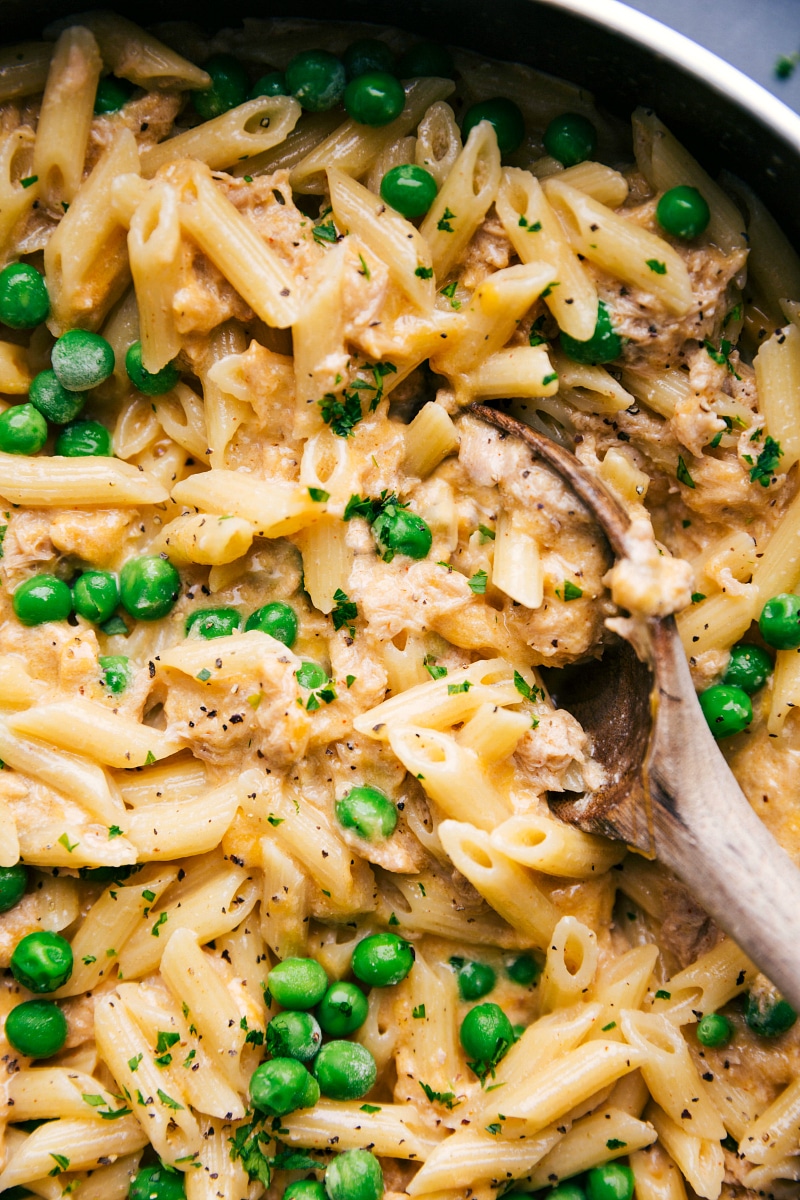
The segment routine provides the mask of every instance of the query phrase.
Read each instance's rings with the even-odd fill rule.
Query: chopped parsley
[[[475,594],[485,594],[488,578],[487,570],[480,570],[468,580],[468,585],[471,591]]]
[[[628,1144],[624,1141],[616,1138],[611,1138],[607,1140],[606,1145],[607,1149],[614,1150],[625,1148]]]
[[[655,994],[655,999],[663,999],[667,1000],[671,999],[671,992],[663,989],[658,989]]]
[[[184,1109],[184,1106],[164,1092],[160,1089],[157,1089],[157,1095],[160,1101],[167,1107],[175,1111]]]
[[[793,75],[797,65],[800,60],[800,52],[796,51],[789,55],[780,55],[776,60],[774,66],[774,74],[777,79],[783,81],[787,80]]]
[[[211,672],[208,668],[204,668],[197,674],[196,678],[200,681],[204,682],[208,680],[211,676]]]
[[[449,300],[451,307],[456,311],[460,310],[461,306],[461,301],[455,299],[455,294],[457,287],[457,281],[453,279],[453,281],[440,290],[440,294]]]
[[[706,595],[700,592],[694,592],[691,596],[691,603],[694,604],[698,603],[705,599],[706,599]]]
[[[148,750],[145,760],[144,765],[151,765],[156,762],[156,756],[152,751]]]
[[[543,377],[542,383],[544,387],[558,380],[558,372],[552,372]]]
[[[719,365],[724,365],[731,374],[738,380],[742,379],[729,360],[729,356],[733,348],[732,343],[727,339],[721,338],[720,349],[716,350],[712,342],[707,339],[704,340],[704,345],[710,357]]]
[[[556,595],[561,599],[566,602],[582,597],[583,593],[581,588],[569,580],[564,580],[561,591],[556,587]]]
[[[486,1131],[492,1135],[495,1136],[502,1132],[502,1124],[498,1122],[494,1122],[485,1127]]]
[[[369,281],[371,278],[371,274],[368,266],[362,254],[359,253],[359,258],[361,265],[361,270],[359,273]]]
[[[414,1007],[412,1011],[412,1017],[415,1019],[422,1019],[426,1017],[425,1003],[419,1005]]]
[[[518,223],[519,227],[524,228],[529,232],[533,233],[541,231],[542,225],[540,221],[530,222],[527,219],[524,215],[520,215]]]
[[[335,606],[330,613],[336,632],[346,625],[351,637],[355,637],[355,627],[348,623],[356,620],[358,616],[357,604],[350,600],[348,596],[340,587],[334,593]]]
[[[750,481],[759,483],[764,488],[768,487],[779,464],[779,460],[783,454],[780,444],[770,436],[766,436],[762,450],[754,464],[751,455],[744,455],[745,461],[752,465],[749,473]]]
[[[480,542],[483,544],[488,541],[494,541],[496,538],[496,532],[482,524],[478,524],[478,531],[480,535]]]
[[[447,675],[447,669],[445,666],[437,665],[437,661],[435,656],[428,654],[423,658],[423,665],[433,680],[439,679]]]
[[[39,178],[38,175],[32,175],[27,177],[20,179],[20,184],[25,190],[37,182]]]
[[[371,1114],[381,1111],[381,1106],[373,1105],[366,1103],[360,1106],[360,1110],[366,1113]]]
[[[56,1176],[68,1170],[70,1165],[70,1159],[66,1156],[50,1152],[49,1155],[55,1161],[56,1165],[53,1169],[48,1172],[48,1176]]]
[[[108,830],[108,839],[111,840],[115,838],[123,835],[123,831],[120,827],[116,825],[112,825]]]
[[[547,344],[547,340],[542,333],[542,329],[546,318],[543,314],[532,325],[529,337],[529,345],[533,347],[538,345]]]
[[[414,273],[416,277],[424,280],[431,279],[433,275],[433,269],[430,267],[426,267],[421,265],[416,268]]]
[[[665,263],[654,258],[646,260],[646,264],[650,270],[659,275],[665,275],[667,272],[667,268]]]
[[[616,1028],[616,1021],[612,1021],[603,1027],[601,1031],[606,1032]]]
[[[316,502],[326,502],[330,497],[330,493],[323,489],[314,487],[309,487],[308,492],[311,499]]]
[[[113,616],[99,626],[101,631],[108,636],[119,635],[127,636],[129,631],[127,626],[122,618],[118,616]]]
[[[682,456],[679,456],[676,474],[677,480],[692,489],[694,489],[696,485]]]
[[[313,238],[318,244],[329,243],[335,243],[338,237],[333,219],[327,222],[314,226],[312,233]]]
[[[168,914],[166,911],[162,911],[157,920],[151,929],[152,936],[156,937],[160,937],[160,928],[168,921]]]
[[[80,843],[78,842],[70,843],[67,833],[65,832],[56,840],[70,853],[72,853]]]
[[[87,955],[82,958],[83,964],[88,966],[93,964],[97,962],[96,956],[91,955]]]
[[[728,311],[723,321],[723,330],[731,322],[737,322],[741,320],[743,313],[742,305],[740,302]]]
[[[473,685],[468,679],[459,684],[447,684],[447,694],[451,695],[463,693],[467,693]]]
[[[274,815],[275,814],[270,813],[267,819],[269,824],[273,827],[277,827],[285,821],[285,818],[281,818]]]
[[[180,1033],[171,1031],[158,1031],[157,1036],[156,1053],[163,1053],[180,1041]]]
[[[322,417],[325,423],[330,425],[332,432],[337,436],[347,439],[352,433],[354,428],[363,418],[360,397],[357,391],[349,391],[345,389],[340,396],[327,392],[319,402]]]
[[[513,680],[515,688],[524,698],[534,702],[540,697],[541,693],[539,688],[535,685],[529,685],[519,671],[515,670]]]
[[[451,211],[449,207],[445,207],[444,213],[437,223],[437,230],[445,232],[452,233],[453,229],[450,223],[453,219],[456,219],[456,214]]]
[[[143,1055],[141,1052],[129,1060],[127,1064],[131,1072],[136,1072],[141,1061],[142,1061]]]
[[[381,509],[381,501],[367,497],[363,497],[355,494],[350,496],[344,511],[343,520],[348,521],[355,517],[362,517],[370,523],[375,520]]]
[[[345,679],[346,686],[349,690],[352,685],[356,680],[357,677],[351,674],[348,674]]]
[[[427,1098],[432,1103],[439,1103],[445,1106],[450,1111],[460,1103],[454,1092],[438,1092],[422,1081],[419,1081],[420,1086]]]

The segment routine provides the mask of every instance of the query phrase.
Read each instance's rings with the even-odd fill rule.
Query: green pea
[[[298,623],[296,613],[291,606],[281,601],[274,601],[255,610],[246,621],[245,631],[257,630],[268,634],[288,647],[292,647],[296,639],[298,631]]]
[[[52,369],[48,369],[37,374],[32,381],[29,390],[29,400],[45,419],[56,424],[65,424],[73,420],[80,412],[87,400],[84,392],[72,392],[63,387]]]
[[[424,215],[429,209],[437,195],[437,184],[432,174],[426,168],[413,164],[404,164],[391,168],[383,177],[380,187],[380,194],[384,202],[408,219],[413,219]]]
[[[289,94],[293,95],[307,111],[317,112],[330,110],[341,102],[346,84],[346,75],[344,65],[335,55],[323,50],[308,50],[300,53],[293,57],[286,68],[285,76]]]
[[[323,1031],[331,1036],[341,1038],[353,1033],[363,1025],[368,1015],[368,1000],[359,987],[349,981],[336,981],[328,988],[316,1011],[317,1018]]]
[[[762,610],[759,620],[759,629],[765,642],[776,649],[794,649],[800,646],[800,596],[793,593],[783,593],[769,598]]]
[[[322,687],[330,681],[326,673],[322,667],[315,663],[306,661],[302,662],[296,673],[296,677],[300,686],[308,690],[314,690]]]
[[[102,673],[103,684],[114,694],[120,694],[129,686],[132,678],[132,672],[129,658],[125,656],[100,656],[98,660]]]
[[[130,346],[126,354],[125,361],[126,371],[130,380],[139,391],[146,395],[154,396],[164,394],[173,389],[180,380],[180,369],[171,361],[154,373],[145,369],[142,362],[142,349],[141,342],[137,341]]]
[[[41,324],[49,314],[50,304],[46,283],[42,274],[29,264],[17,262],[9,264],[0,271],[0,321],[13,329],[29,329]]]
[[[789,1003],[775,992],[758,992],[752,991],[747,994],[744,1013],[745,1022],[752,1031],[761,1036],[771,1038],[778,1037],[792,1027],[797,1019],[797,1013]]]
[[[353,787],[345,796],[336,801],[335,809],[337,818],[343,828],[352,830],[365,841],[374,842],[386,840],[394,833],[398,821],[397,809],[390,799],[380,790],[369,785]]]
[[[472,105],[465,114],[462,125],[462,135],[465,141],[472,129],[482,121],[488,121],[494,128],[501,155],[509,155],[519,148],[525,136],[524,118],[520,109],[513,101],[503,97],[496,97]]]
[[[750,698],[741,688],[724,685],[714,685],[699,695],[699,703],[711,731],[718,740],[740,732],[750,724],[753,715]]]
[[[363,1149],[353,1149],[344,1152],[333,1159],[326,1169],[325,1178],[325,1189],[329,1200],[380,1200],[384,1193],[384,1184],[383,1175],[379,1162],[372,1153]]]
[[[290,957],[277,964],[268,974],[268,985],[271,995],[284,1008],[302,1011],[310,1010],[320,1002],[325,994],[328,986],[327,976],[322,966],[315,960],[310,958]]]
[[[665,192],[657,203],[656,218],[663,229],[673,236],[689,240],[697,237],[707,228],[711,216],[709,206],[702,194],[696,188],[686,185],[679,185]]]
[[[42,449],[47,439],[48,431],[46,421],[39,411],[29,402],[9,407],[0,416],[0,450],[10,454],[35,455]]]
[[[597,134],[594,125],[584,115],[573,113],[564,113],[554,118],[548,125],[544,134],[544,145],[547,153],[560,162],[565,167],[570,167],[595,156],[597,148]]]
[[[371,528],[379,551],[388,563],[397,552],[418,560],[426,557],[432,546],[432,534],[426,522],[419,516],[396,503],[390,503],[385,505],[372,524]]]
[[[110,572],[98,570],[91,570],[83,573],[73,585],[72,594],[72,602],[75,612],[87,620],[99,624],[107,620],[113,613],[119,604],[120,599],[118,582],[116,576]]]
[[[241,625],[241,616],[237,609],[220,607],[198,610],[187,618],[185,625],[186,635],[210,639],[227,636],[238,632]]]
[[[64,333],[56,342],[52,349],[51,356],[52,367],[60,383],[67,389],[73,391],[86,391],[98,385],[111,376],[115,366],[115,353],[109,342],[98,334],[76,328]]]
[[[159,1160],[157,1163],[148,1165],[139,1170],[130,1183],[128,1194],[129,1200],[185,1200],[184,1175],[172,1167]]]
[[[773,670],[771,657],[765,649],[754,644],[738,643],[731,648],[729,662],[723,678],[723,683],[740,688],[751,695],[763,687]]]
[[[250,1095],[252,1104],[261,1111],[273,1116],[282,1116],[301,1108],[313,1107],[319,1099],[321,1089],[302,1063],[293,1058],[277,1057],[261,1064],[250,1079]]]
[[[583,1188],[579,1184],[572,1182],[566,1182],[558,1185],[546,1194],[546,1200],[586,1200],[586,1194]],[[529,1196],[525,1195],[525,1200],[529,1200]],[[508,1200],[508,1195],[503,1200]],[[520,1198],[525,1194],[520,1194]]]
[[[180,594],[180,575],[169,560],[157,555],[134,558],[128,561],[122,569],[120,577],[121,603],[130,616],[143,620],[156,620],[168,615]]]
[[[110,432],[101,423],[89,420],[73,421],[64,427],[59,433],[55,443],[54,452],[57,456],[74,457],[95,456],[114,457]]]
[[[248,92],[248,79],[245,69],[239,60],[227,53],[218,53],[211,56],[203,65],[203,69],[211,76],[212,82],[210,88],[201,91],[197,90],[191,93],[192,102],[196,111],[205,120],[210,120],[245,102]]]
[[[101,79],[98,83],[94,104],[94,114],[101,115],[116,112],[123,108],[135,91],[134,85],[124,78],[109,75]]]
[[[41,573],[28,579],[17,588],[12,599],[13,610],[18,619],[26,626],[33,626],[49,621],[65,620],[72,610],[72,596],[67,584],[48,573]]]
[[[283,1193],[282,1200],[327,1200],[327,1195],[323,1184],[315,1180],[307,1179],[296,1181],[288,1185]]]
[[[12,866],[0,867],[0,912],[8,911],[16,905],[22,897],[26,888],[28,876],[27,870],[23,864],[19,863]]]
[[[333,1040],[322,1046],[314,1062],[313,1071],[322,1095],[335,1100],[352,1100],[365,1096],[373,1087],[377,1077],[377,1067],[371,1052],[359,1043],[345,1040]]]
[[[269,1053],[274,1057],[289,1057],[304,1063],[313,1059],[319,1049],[322,1039],[321,1029],[316,1019],[309,1012],[284,1011],[270,1020],[266,1032],[266,1043]]]
[[[479,999],[493,990],[496,983],[496,975],[492,967],[485,963],[474,961],[466,961],[459,967],[457,976],[459,991],[462,999],[469,1001]]]
[[[514,1032],[510,1021],[498,1004],[488,1002],[470,1009],[462,1022],[460,1030],[460,1041],[465,1051],[476,1063],[494,1065],[504,1056],[514,1041]]]
[[[440,44],[430,41],[425,41],[414,44],[402,55],[397,65],[397,72],[400,78],[414,78],[428,76],[447,78],[453,78],[455,74],[453,60],[448,50]]]
[[[405,103],[405,91],[394,75],[380,71],[373,71],[354,78],[347,84],[344,94],[344,105],[349,116],[358,123],[374,127],[384,126],[395,120],[403,110]]]
[[[284,74],[278,71],[273,71],[261,76],[251,88],[248,99],[254,99],[265,96],[288,95],[286,80]]]
[[[18,1052],[30,1058],[46,1058],[58,1053],[63,1047],[67,1038],[68,1026],[65,1015],[55,1002],[47,1000],[30,1000],[15,1006],[9,1013],[5,1023],[5,1035],[11,1046]]]
[[[634,1177],[631,1168],[618,1162],[611,1162],[592,1168],[586,1174],[586,1189],[588,1200],[631,1200],[634,1188]]]
[[[716,1013],[708,1013],[702,1017],[698,1023],[696,1033],[698,1041],[705,1047],[716,1047],[724,1045],[730,1040],[733,1030],[730,1021],[723,1015]]]
[[[391,49],[385,42],[372,38],[361,38],[350,44],[345,51],[343,57],[343,61],[348,81],[371,72],[392,73],[394,68],[394,55]]]
[[[523,986],[531,986],[541,973],[542,966],[533,956],[527,953],[521,953],[506,961],[506,970],[509,977],[512,981]]]
[[[387,932],[371,935],[359,942],[354,951],[352,959],[352,969],[357,978],[368,985],[382,987],[395,985],[403,980],[409,973],[413,965],[415,956],[413,947],[404,939],[395,934]]]
[[[73,956],[70,943],[58,934],[42,930],[25,935],[17,944],[11,956],[10,967],[13,977],[21,984],[36,993],[47,993],[57,990],[70,979],[73,967]]]
[[[560,335],[561,348],[570,359],[583,364],[596,365],[612,361],[622,354],[622,340],[613,328],[610,313],[604,301],[600,300],[598,306],[598,315],[594,333],[588,341],[578,341],[562,331]]]

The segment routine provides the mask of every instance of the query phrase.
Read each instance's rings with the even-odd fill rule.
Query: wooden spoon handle
[[[657,857],[687,884],[710,914],[800,1012],[800,872],[754,812],[717,747],[700,708],[673,618],[652,623],[657,697],[656,715],[646,771]]]

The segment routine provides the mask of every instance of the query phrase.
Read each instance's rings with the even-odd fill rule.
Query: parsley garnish
[[[157,1039],[156,1052],[161,1053],[165,1052],[171,1047],[180,1041],[180,1033],[171,1031],[157,1031]]]
[[[576,599],[582,597],[583,593],[582,589],[569,580],[564,580],[562,587],[563,591],[556,589],[556,595],[561,599],[568,602]]]
[[[708,339],[704,340],[704,345],[710,357],[719,365],[724,365],[731,374],[739,381],[742,377],[738,374],[729,360],[729,356],[733,348],[732,344],[728,339],[722,338],[720,345],[720,350],[716,350],[712,343]]]
[[[48,1172],[48,1176],[56,1176],[68,1170],[70,1165],[70,1159],[66,1156],[50,1152],[49,1156],[54,1159],[56,1165],[52,1170]]]
[[[488,578],[488,573],[484,570],[480,570],[468,580],[468,586],[474,594],[485,594]]]
[[[415,1019],[422,1019],[426,1017],[425,1003],[419,1005],[414,1007],[412,1011],[412,1017]]]
[[[119,836],[123,836],[123,832],[121,828],[116,825],[112,825],[108,830],[108,839],[111,840]]]
[[[558,372],[551,372],[544,377],[542,381],[543,386],[546,386],[553,382],[556,382],[558,379]]]
[[[160,1101],[167,1107],[175,1111],[184,1109],[184,1106],[161,1090],[162,1089],[158,1089],[157,1094]]]
[[[348,521],[355,517],[362,517],[371,523],[381,510],[381,501],[368,497],[364,497],[354,494],[349,498],[343,514],[343,520]]]
[[[270,813],[267,819],[269,824],[274,827],[278,827],[282,823],[285,821],[285,818],[276,817],[274,814]]]
[[[705,594],[698,592],[694,592],[691,596],[691,603],[695,604],[700,602],[706,598]]]
[[[611,1138],[607,1140],[606,1145],[607,1149],[614,1150],[624,1148],[628,1145],[625,1141],[615,1138]]]
[[[350,637],[355,637],[355,628],[347,623],[357,620],[358,612],[356,603],[350,600],[348,596],[340,587],[334,593],[335,606],[330,614],[336,631],[340,630],[343,626],[348,626]]]
[[[488,541],[494,541],[496,538],[496,532],[482,524],[478,524],[478,531],[481,536],[480,538],[481,544],[483,544]]]
[[[543,344],[547,344],[547,340],[541,333],[546,318],[544,315],[536,319],[532,326],[529,337],[529,345],[533,347]]]
[[[729,310],[723,321],[723,330],[731,321],[738,322],[742,317],[742,305],[739,303]]]
[[[530,222],[527,219],[524,215],[520,215],[518,225],[523,228],[526,228],[528,232],[534,233],[541,231],[542,226],[540,221]]]
[[[38,175],[33,175],[28,177],[20,179],[20,183],[22,187],[26,189],[36,183],[39,179]]]
[[[381,1106],[373,1105],[366,1103],[360,1106],[360,1110],[370,1114],[381,1111]]]
[[[603,1027],[601,1031],[606,1032],[616,1028],[616,1021],[612,1021]]]
[[[790,78],[793,74],[797,65],[800,60],[800,52],[795,51],[790,55],[780,55],[776,60],[774,67],[774,74],[777,79],[784,81]]]
[[[659,275],[665,275],[667,272],[666,264],[656,259],[647,259],[646,264],[650,269],[650,270]]]
[[[515,670],[513,678],[515,689],[525,698],[533,702],[535,702],[540,695],[540,689],[535,685],[529,685],[519,671]]]
[[[143,1054],[140,1052],[135,1056],[128,1061],[128,1066],[131,1072],[135,1072],[143,1058]]]
[[[502,1132],[502,1125],[498,1122],[494,1122],[485,1127],[487,1132],[494,1136]]]
[[[325,423],[330,425],[332,432],[337,436],[346,438],[350,436],[354,428],[363,418],[360,399],[357,391],[350,391],[344,390],[340,398],[332,393],[326,393],[319,402],[322,417]]]
[[[682,456],[679,456],[676,474],[677,480],[690,488],[694,489],[696,485]]]
[[[101,625],[100,628],[105,634],[110,636],[115,635],[120,635],[127,636],[129,632],[128,628],[123,619],[118,616],[113,616]]]
[[[432,278],[433,274],[433,268],[422,266],[418,266],[415,270],[414,275],[425,280]]]
[[[361,270],[359,273],[363,275],[368,281],[371,279],[371,274],[367,264],[363,256],[359,253],[359,258],[361,265]]]
[[[326,502],[330,497],[330,493],[323,489],[314,487],[309,487],[308,492],[311,499],[316,502]]]
[[[313,238],[318,244],[327,243],[335,243],[337,240],[337,233],[332,219],[325,223],[317,225],[313,228],[312,233]]]
[[[168,921],[168,914],[166,911],[162,911],[159,916],[151,931],[152,936],[156,937],[160,937],[160,927]]]
[[[456,219],[456,214],[446,207],[442,216],[437,225],[437,229],[440,231],[452,233],[453,231],[452,227],[449,222],[454,219]]]
[[[93,964],[97,962],[96,956],[91,955],[87,955],[82,958],[83,964],[88,966]]]
[[[464,680],[461,684],[447,684],[447,694],[451,695],[463,693],[467,693],[473,685],[469,680]]]
[[[436,657],[429,654],[423,658],[423,664],[433,680],[439,679],[447,675],[447,668],[437,664]]]
[[[56,840],[71,854],[80,843],[76,841],[75,843],[70,843],[67,833],[65,832]]]
[[[657,999],[663,999],[667,1000],[671,999],[671,992],[663,989],[656,990],[655,997]]]
[[[451,1110],[461,1103],[453,1092],[438,1092],[425,1083],[419,1080],[420,1086],[430,1103],[437,1102],[445,1106],[449,1110]]]
[[[352,685],[356,680],[357,677],[351,674],[347,675],[345,680],[347,689],[350,689]]]
[[[751,468],[749,475],[751,482],[759,482],[763,488],[769,487],[773,474],[778,466],[779,460],[783,453],[779,443],[770,436],[767,436],[762,449],[755,463]],[[745,456],[746,460],[752,461],[749,456]]]
[[[457,285],[457,281],[453,280],[452,282],[440,290],[440,294],[449,300],[452,308],[457,311],[461,308],[461,302],[454,298]]]
[[[211,676],[211,672],[208,668],[204,668],[197,674],[196,678],[200,681],[206,682]]]

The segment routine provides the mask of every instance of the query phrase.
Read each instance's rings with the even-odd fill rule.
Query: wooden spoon
[[[598,790],[577,799],[552,800],[552,809],[562,819],[588,832],[627,842],[631,848],[658,858],[686,884],[696,899],[800,1012],[800,872],[753,811],[711,734],[698,702],[674,618],[649,618],[638,623],[637,644],[648,660],[644,663],[624,639],[607,648],[601,660],[578,668],[563,691],[557,689],[558,703],[573,713],[593,740],[593,756],[606,768],[607,782]],[[624,556],[629,517],[597,478],[568,451],[510,416],[477,404],[470,411],[507,435],[514,434],[561,476],[596,519],[616,557]]]

